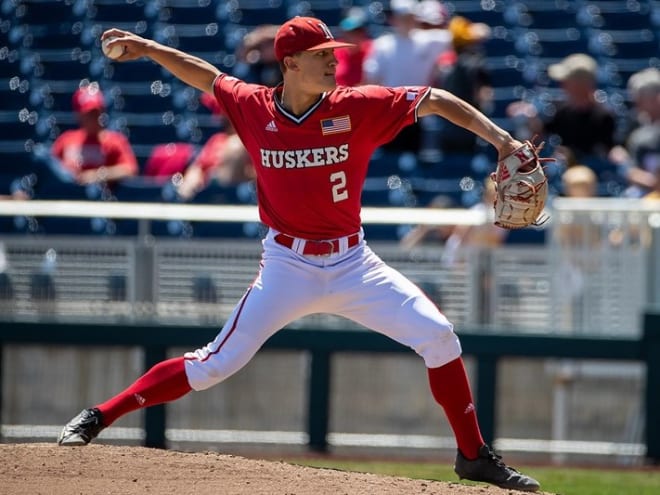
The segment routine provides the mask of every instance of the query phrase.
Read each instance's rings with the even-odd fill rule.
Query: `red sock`
[[[156,364],[124,391],[103,403],[96,406],[102,413],[104,426],[108,426],[122,416],[132,411],[143,408],[175,400],[192,390],[187,379],[183,357],[177,357]]]
[[[428,369],[428,373],[431,390],[434,398],[443,408],[450,424],[454,432],[458,448],[467,459],[477,459],[479,448],[485,443],[480,432],[470,387],[463,361],[460,357],[441,367]]]

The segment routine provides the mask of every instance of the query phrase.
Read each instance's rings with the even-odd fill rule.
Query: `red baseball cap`
[[[79,113],[86,113],[93,110],[105,110],[105,101],[102,93],[97,84],[89,84],[91,85],[84,86],[75,91],[72,101],[73,110]]]
[[[297,16],[284,23],[277,31],[274,42],[275,52],[276,57],[280,62],[286,57],[302,51],[318,50],[323,49],[346,47],[351,47],[355,44],[336,41],[329,29],[321,20],[314,18]]]

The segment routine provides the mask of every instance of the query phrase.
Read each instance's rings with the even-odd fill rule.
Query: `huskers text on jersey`
[[[286,169],[315,167],[336,164],[344,162],[348,159],[349,153],[348,154],[349,144],[342,144],[338,146],[328,146],[320,148],[311,148],[292,150],[274,150],[260,149],[261,157],[261,165],[266,168],[288,168]]]

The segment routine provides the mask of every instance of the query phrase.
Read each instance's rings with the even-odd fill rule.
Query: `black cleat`
[[[102,416],[100,411],[95,408],[90,408],[82,411],[65,425],[58,439],[58,444],[62,446],[79,446],[86,445],[100,433],[105,427],[102,423]]]
[[[454,469],[459,478],[473,481],[490,483],[502,488],[531,492],[535,492],[540,488],[540,484],[534,479],[521,473],[514,469],[508,466],[501,460],[501,456],[494,454],[487,445],[483,445],[479,450],[479,455],[477,459],[472,460],[466,459],[459,449],[456,459]]]

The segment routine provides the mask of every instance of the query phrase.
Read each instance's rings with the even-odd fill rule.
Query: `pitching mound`
[[[120,495],[165,494],[188,495],[326,495],[400,495],[404,494],[445,495],[508,495],[514,492],[484,485],[476,486],[384,476],[296,466],[282,462],[261,461],[214,453],[186,453],[138,447],[124,447],[101,445],[63,448],[52,444],[0,444],[0,492],[9,495]]]

